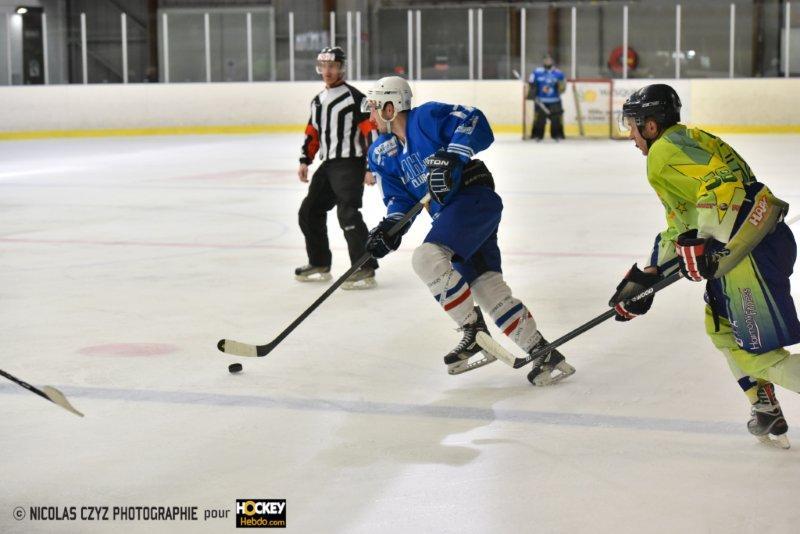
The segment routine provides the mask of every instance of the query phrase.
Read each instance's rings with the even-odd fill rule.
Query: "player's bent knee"
[[[717,347],[729,361],[729,366],[734,370],[733,364],[744,373],[752,377],[768,380],[769,369],[778,364],[789,356],[789,352],[785,349],[781,348],[759,354],[750,353],[738,347],[720,347],[718,344]]]
[[[789,354],[788,356],[768,369],[767,370],[767,379],[775,384],[800,394],[800,355],[796,354]]]
[[[412,265],[415,272],[421,279],[428,280],[436,277],[447,271],[452,267],[450,262],[452,255],[447,249],[439,245],[432,243],[423,243],[415,249],[412,255]]]

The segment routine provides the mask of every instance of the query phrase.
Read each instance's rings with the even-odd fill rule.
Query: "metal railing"
[[[502,71],[495,66],[489,77],[524,78],[528,68],[528,58],[537,56],[531,50],[530,40],[537,32],[528,21],[538,22],[544,15],[546,7],[526,4],[501,8],[487,4],[488,7],[449,7],[467,15],[462,34],[465,43],[438,42],[436,32],[423,32],[423,20],[437,9],[448,9],[431,5],[413,9],[387,8],[399,23],[390,42],[380,42],[382,29],[375,22],[378,18],[372,13],[372,33],[364,34],[363,27],[370,14],[359,11],[330,12],[328,16],[328,44],[337,45],[337,17],[345,17],[344,47],[351,59],[347,64],[347,77],[360,81],[365,70],[372,76],[387,74],[386,67],[365,69],[363,46],[366,41],[377,57],[388,50],[392,53],[394,71],[410,79],[421,80],[430,73],[445,72],[442,77],[451,75],[447,71],[455,62],[448,52],[432,58],[426,47],[448,49],[454,45],[466,50],[465,79],[482,80],[486,76],[484,47],[486,37],[485,10],[504,9],[514,13],[517,20],[515,28],[505,27],[506,33],[518,35],[518,42],[508,45],[516,50],[506,58],[509,64],[519,57],[519,71],[509,69]],[[241,16],[245,30],[246,81],[285,79],[291,81],[298,79],[298,37],[295,13],[289,11],[281,22],[288,31],[288,42],[281,58],[277,59],[276,20],[274,8],[270,6],[259,10],[268,16],[255,27],[253,12],[236,10],[236,16]],[[160,80],[166,83],[175,82],[170,70],[175,50],[171,52],[170,27],[171,18],[187,13],[202,14],[203,28],[203,75],[196,81],[217,82],[212,72],[212,48],[231,43],[214,42],[212,38],[212,16],[231,9],[213,10],[161,9],[160,16],[158,49]],[[566,6],[560,5],[561,14],[568,14],[568,42],[560,55],[566,56],[565,69],[573,79],[582,75],[579,59],[579,46],[588,47],[584,42],[586,25],[595,24],[593,6],[576,5]],[[659,50],[660,57],[672,57],[674,79],[692,75],[683,68],[701,51],[687,47],[684,32],[684,19],[687,15],[680,4],[674,4],[673,50]],[[619,4],[614,8],[620,10],[614,29],[621,29],[621,66],[613,75],[627,79],[634,67],[628,59],[632,51],[629,23],[632,11],[643,9],[638,5]],[[782,27],[778,32],[779,48],[778,74],[787,77],[791,75],[791,49],[792,18],[791,1],[782,3]],[[102,55],[88,52],[86,13],[79,14],[80,70],[79,83],[89,83],[89,60],[95,61],[111,72],[120,74]],[[713,73],[725,72],[730,79],[736,77],[737,53],[753,53],[736,47],[737,5],[730,2],[727,13],[727,69],[719,69],[719,60]],[[15,61],[12,37],[21,32],[20,14],[6,14],[5,22],[5,62],[8,84],[14,83],[14,66],[22,60]],[[143,21],[122,12],[119,19],[120,33],[121,83],[129,83],[129,22],[145,28]],[[41,14],[44,84],[52,83],[50,45],[53,39],[46,14]],[[256,29],[266,35],[268,46],[255,48],[253,37]],[[256,77],[254,67],[256,61],[269,67]],[[278,77],[278,62],[289,67]],[[239,35],[233,34],[222,39],[240,39]],[[404,18],[406,27],[404,32],[399,28]],[[661,34],[669,33],[662,24]],[[687,9],[693,9],[693,4],[686,3]],[[536,52],[543,53],[540,45]],[[307,58],[304,67],[312,60]],[[405,17],[396,17],[404,12]],[[403,49],[406,57],[402,61]]]

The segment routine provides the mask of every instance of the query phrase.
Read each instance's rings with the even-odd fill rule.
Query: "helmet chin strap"
[[[395,109],[392,117],[388,119],[384,119],[382,112],[378,114],[378,115],[382,121],[386,124],[387,128],[387,133],[391,134],[392,130],[391,126],[392,122],[397,116],[397,112]],[[385,108],[385,103],[384,106]]]

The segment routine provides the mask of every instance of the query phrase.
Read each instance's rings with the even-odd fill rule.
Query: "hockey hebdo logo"
[[[236,499],[236,528],[286,528],[286,499]]]

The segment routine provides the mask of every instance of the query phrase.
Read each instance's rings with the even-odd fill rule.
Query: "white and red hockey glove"
[[[635,302],[626,303],[625,301],[640,294],[641,292],[654,285],[662,278],[658,273],[647,273],[640,270],[636,264],[634,264],[617,287],[616,291],[609,301],[609,305],[615,308],[616,313],[615,320],[620,321],[628,321],[638,316],[646,313],[650,309],[655,295],[651,294]]]
[[[676,251],[679,257],[680,267],[680,271],[684,277],[697,282],[707,279],[713,278],[718,266],[718,262],[715,256],[711,252],[710,248],[711,238],[697,238],[697,230],[690,230],[678,236],[676,243]]]

